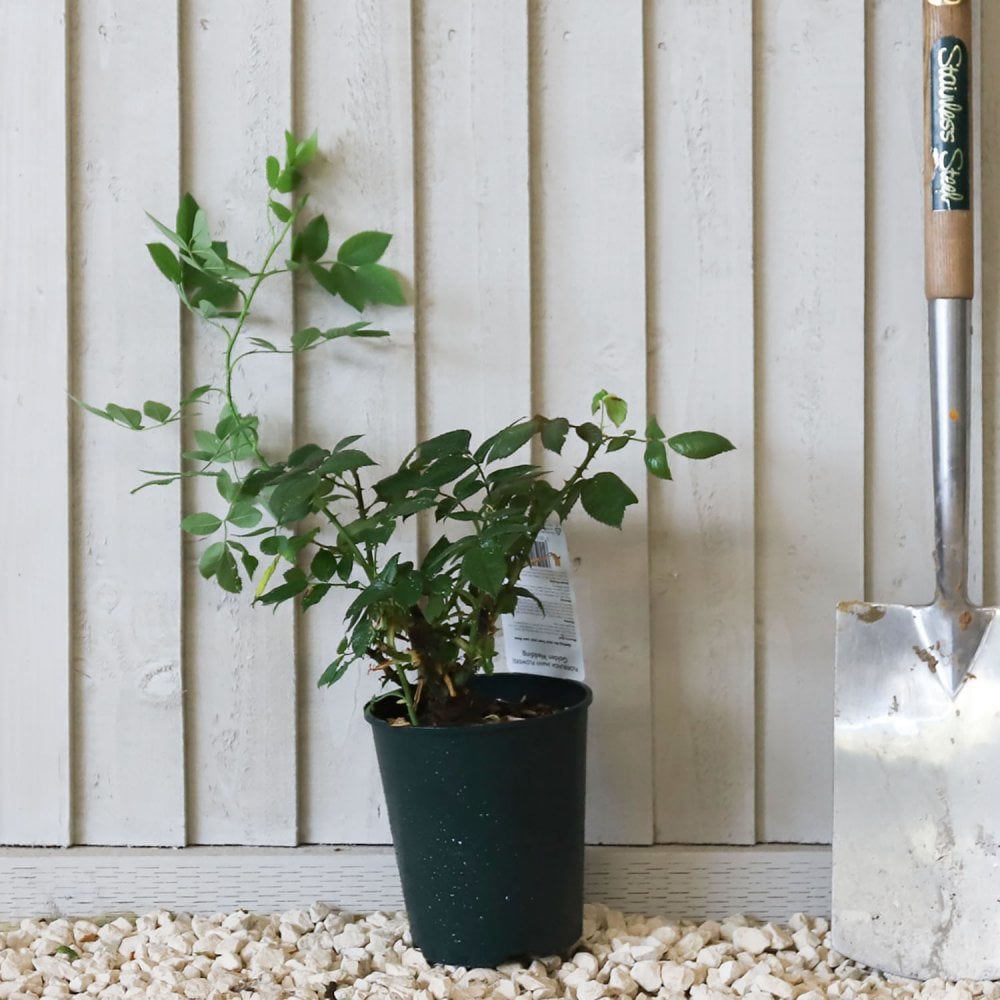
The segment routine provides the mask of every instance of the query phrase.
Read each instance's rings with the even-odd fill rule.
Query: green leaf
[[[249,338],[249,342],[255,346],[264,350],[273,352],[277,352],[278,348],[273,343],[262,338],[254,337]]]
[[[215,515],[207,512],[201,512],[188,515],[181,520],[181,529],[187,533],[200,536],[212,534],[220,528],[222,524],[221,519]]]
[[[603,405],[608,417],[616,427],[620,427],[624,422],[627,417],[627,403],[620,397],[613,395],[606,395],[603,400]]]
[[[644,453],[644,461],[648,471],[655,477],[669,481],[672,477],[664,444],[662,440],[652,438],[647,441]]]
[[[602,389],[593,396],[591,404],[591,413],[596,414],[600,408],[602,401],[608,396],[608,392]]]
[[[317,283],[329,294],[333,296],[340,296],[340,290],[336,279],[331,270],[327,270],[317,263],[311,262],[308,265],[309,272]]]
[[[199,572],[206,580],[216,575],[219,566],[227,551],[225,542],[218,541],[208,546],[203,553],[199,561]]]
[[[182,280],[182,270],[180,262],[173,252],[163,243],[156,242],[147,244],[147,249],[154,263],[163,275],[174,284],[180,284]]]
[[[180,405],[183,407],[195,402],[214,389],[213,385],[205,384],[195,388],[182,399]]]
[[[275,556],[273,560],[268,566],[262,576],[261,580],[259,581],[255,591],[255,599],[260,597],[266,589],[280,561],[280,556]],[[260,547],[263,549],[263,545]]]
[[[357,267],[355,271],[355,276],[365,296],[373,303],[396,306],[402,306],[406,304],[406,300],[397,276],[393,271],[379,264],[364,264]]]
[[[621,527],[625,511],[628,506],[638,503],[638,499],[628,486],[615,474],[610,472],[600,472],[584,483],[580,497],[584,510],[597,521],[615,527]]]
[[[132,429],[140,429],[142,422],[142,414],[138,410],[117,405],[119,404],[107,403],[105,409],[108,416],[114,421]]]
[[[286,547],[288,540],[286,536],[278,535],[272,535],[263,539],[260,544],[260,549],[263,554],[268,555],[281,555],[284,548]]]
[[[193,248],[200,250],[206,250],[211,248],[212,242],[206,214],[203,209],[199,208],[195,211],[193,220],[190,241]]]
[[[460,501],[466,499],[485,487],[485,484],[480,477],[478,469],[477,469],[456,483],[453,489],[454,497]]]
[[[429,509],[437,504],[439,498],[434,490],[424,494],[417,495],[390,505],[381,513],[394,518],[405,518],[421,511]]]
[[[277,187],[281,169],[280,163],[277,157],[271,155],[266,158],[266,176],[269,187],[273,189]],[[271,205],[275,204],[272,200]]]
[[[249,552],[245,545],[229,539],[228,543],[229,547],[240,552],[240,559],[248,578],[252,578],[257,568],[259,563],[258,559]]]
[[[377,465],[366,453],[356,449],[345,448],[331,454],[323,463],[319,470],[324,474],[336,475],[357,470],[364,467]]]
[[[505,428],[483,443],[477,450],[475,457],[479,461],[493,462],[510,456],[529,441],[541,428],[541,419],[536,417],[517,422]]]
[[[314,346],[322,339],[321,331],[315,327],[308,327],[299,330],[294,333],[291,338],[291,342],[292,350],[297,352],[307,350]]]
[[[221,497],[228,502],[232,502],[239,495],[239,487],[224,469],[220,469],[215,475],[216,481],[216,488]]]
[[[177,233],[185,243],[189,243],[192,239],[194,228],[194,222],[197,212],[201,209],[198,203],[191,193],[185,193],[179,204],[176,216],[176,225]]]
[[[665,439],[666,435],[660,427],[654,415],[650,415],[648,419],[645,435],[648,438],[659,440]]]
[[[431,463],[421,471],[419,485],[420,489],[428,487],[436,489],[464,475],[474,463],[471,457],[466,454],[456,454],[452,455],[445,455]]]
[[[324,215],[318,215],[309,222],[293,239],[291,249],[291,259],[297,262],[304,260],[318,261],[326,251],[329,240],[329,229],[327,221]]]
[[[335,263],[329,272],[339,294],[345,301],[359,312],[363,311],[367,299],[365,290],[353,269],[341,263]]]
[[[354,658],[346,656],[339,656],[327,666],[317,682],[318,686],[322,687],[331,685],[341,678],[346,672],[349,666],[354,662]]]
[[[726,438],[713,432],[703,431],[693,431],[676,435],[668,439],[667,443],[672,450],[686,458],[699,460],[711,458],[728,451],[734,450],[735,446]]]
[[[312,501],[317,489],[317,482],[313,474],[306,473],[288,477],[278,482],[271,495],[269,505],[275,520],[280,524],[290,524],[303,518],[313,511]]]
[[[374,231],[365,231],[356,234],[343,242],[340,247],[337,254],[337,261],[352,266],[375,264],[384,254],[392,238],[390,234]]]
[[[298,184],[300,179],[298,171],[293,168],[289,168],[280,173],[274,186],[278,193],[287,194],[294,190]]]
[[[628,436],[623,435],[608,439],[606,447],[607,453],[612,453],[620,450],[627,446],[631,438]]]
[[[466,553],[462,561],[462,573],[472,584],[488,594],[495,595],[502,587],[506,577],[507,569],[506,557],[502,552],[485,548],[481,546],[473,546]]]
[[[334,328],[323,331],[322,335],[324,339],[330,340],[342,337],[375,338],[390,337],[389,331],[380,329],[371,329],[368,320],[350,325],[346,327]]]
[[[308,443],[300,446],[290,453],[287,460],[287,465],[291,467],[307,466],[311,469],[317,468],[330,453],[325,449],[314,443]]]
[[[353,434],[342,438],[334,447],[334,451],[340,451],[346,449],[351,445],[362,439],[364,435],[358,434]]]
[[[116,422],[107,411],[93,406],[74,396],[70,395],[70,399],[78,406],[90,413],[103,419],[113,422]]]
[[[596,445],[600,443],[603,438],[602,432],[598,426],[590,422],[586,422],[575,427],[576,435],[590,445]]]
[[[303,571],[297,567],[293,567],[284,573],[284,583],[263,594],[256,599],[258,603],[269,605],[280,603],[295,597],[307,589],[308,585],[308,579]]]
[[[423,461],[429,461],[447,455],[467,452],[471,441],[471,432],[467,430],[454,430],[438,435],[418,444],[416,451],[419,459]]]
[[[545,420],[542,425],[541,436],[541,441],[544,448],[557,454],[561,453],[567,437],[570,425],[566,418],[556,418],[549,420]]]
[[[322,581],[327,581],[331,579],[337,571],[338,565],[338,559],[334,552],[328,549],[320,549],[316,553],[312,560],[310,568],[311,575],[315,578]]]
[[[260,509],[255,506],[251,501],[241,500],[232,505],[226,518],[227,522],[242,530],[250,530],[257,526],[262,519],[263,515]]]
[[[422,483],[421,471],[404,467],[375,483],[373,488],[379,499],[385,502],[389,502],[402,499],[411,489],[420,487]]]
[[[226,548],[215,574],[219,586],[228,593],[240,593],[242,589],[242,583],[235,558],[230,550]]]
[[[79,959],[79,954],[71,947],[67,945],[61,945],[55,949],[55,954],[66,956],[71,961],[75,961]]]
[[[318,603],[331,590],[333,585],[326,583],[317,583],[312,585],[303,593],[300,605],[301,609],[304,611]]]
[[[170,229],[149,213],[147,212],[147,218],[151,221],[161,234],[182,251],[188,251],[188,246],[185,238],[183,238],[177,233]]]
[[[169,406],[162,403],[151,400],[147,400],[144,404],[143,409],[143,413],[151,419],[155,420],[160,423],[163,423],[169,419],[172,412]]]
[[[278,202],[273,199],[269,199],[269,207],[272,212],[281,223],[286,223],[292,218],[292,212],[284,205]],[[269,185],[273,188],[275,184]]]
[[[298,142],[295,149],[294,158],[295,164],[302,166],[308,164],[316,155],[318,148],[318,134],[315,130],[306,140]]]
[[[340,562],[337,569],[337,575],[340,580],[346,583],[350,578],[353,572],[354,566],[354,558],[348,554],[343,557]]]
[[[209,431],[202,429],[196,429],[194,433],[195,440],[199,449],[214,456],[218,453],[221,443],[219,437],[215,434]]]

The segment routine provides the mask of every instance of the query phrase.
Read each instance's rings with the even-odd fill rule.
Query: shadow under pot
[[[393,699],[375,699],[366,706],[365,717],[372,727],[395,851],[413,941],[429,962],[487,968],[513,958],[566,954],[580,938],[582,928],[587,711],[593,695],[586,685],[573,681],[522,674],[480,674],[469,682],[476,693],[510,703],[542,703],[555,709],[551,714],[516,720],[441,727],[392,725],[387,718],[398,712]]]

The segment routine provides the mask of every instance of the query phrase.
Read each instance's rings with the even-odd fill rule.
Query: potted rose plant
[[[281,345],[260,337],[254,325],[254,300],[263,283],[279,279],[311,281],[359,315],[370,304],[403,304],[398,276],[381,263],[390,235],[368,230],[345,239],[331,256],[329,224],[322,214],[311,214],[302,171],[316,153],[316,136],[301,141],[288,133],[284,158],[268,157],[266,167],[272,234],[255,267],[236,262],[223,242],[213,240],[204,211],[190,194],[182,199],[173,229],[153,219],[164,240],[147,246],[153,261],[190,311],[222,333],[220,383],[202,385],[174,406],[151,400],[140,406],[81,404],[96,415],[136,431],[181,420],[192,424],[196,448],[184,454],[184,469],[155,474],[138,489],[195,476],[215,480],[218,508],[187,513],[180,527],[206,541],[199,565],[201,575],[234,594],[251,585],[257,605],[297,601],[305,611],[336,589],[349,594],[344,631],[318,684],[331,685],[355,663],[368,663],[386,690],[365,707],[372,726],[413,937],[430,960],[469,965],[495,964],[512,955],[556,953],[571,947],[580,934],[582,903],[584,771],[588,688],[573,681],[493,672],[499,619],[533,596],[520,584],[538,534],[551,520],[562,521],[578,506],[598,522],[618,528],[636,495],[616,473],[598,468],[603,455],[627,448],[641,449],[648,473],[669,480],[668,450],[687,458],[709,458],[733,447],[718,434],[698,431],[667,437],[652,416],[641,433],[625,426],[628,406],[613,393],[597,392],[584,421],[538,415],[521,417],[475,445],[468,430],[457,429],[417,443],[398,467],[386,472],[364,451],[358,434],[298,447],[283,457],[263,454],[258,415],[248,411],[233,390],[239,367],[266,354],[313,352],[335,339],[387,336],[358,317],[337,327],[296,329]],[[515,457],[532,442],[553,453],[576,448],[573,471],[558,482],[537,462]],[[421,513],[436,525],[432,544],[417,558],[403,556],[399,529]]]

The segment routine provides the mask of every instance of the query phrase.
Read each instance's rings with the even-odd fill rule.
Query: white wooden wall
[[[833,614],[838,599],[924,600],[931,590],[929,450],[920,237],[921,85],[919,3],[805,0],[5,0],[0,6],[0,470],[0,519],[6,540],[0,596],[0,845],[265,845],[385,843],[388,835],[369,738],[359,712],[371,685],[360,671],[326,692],[314,685],[338,638],[339,608],[331,601],[305,616],[257,611],[200,581],[197,543],[183,542],[176,524],[199,490],[129,492],[141,468],[175,466],[182,443],[174,429],[134,436],[77,412],[66,391],[96,402],[175,398],[203,380],[212,353],[147,259],[148,211],[170,217],[180,191],[192,190],[240,253],[262,235],[262,162],[288,127],[319,130],[323,155],[310,186],[341,237],[366,226],[395,232],[390,263],[414,282],[413,307],[385,313],[392,341],[344,345],[288,366],[262,365],[240,388],[271,420],[271,447],[365,429],[374,452],[398,458],[419,435],[465,425],[479,435],[533,410],[579,416],[599,387],[621,392],[637,414],[655,410],[666,429],[716,428],[737,442],[737,453],[698,467],[676,463],[674,484],[646,483],[626,452],[622,465],[641,500],[619,535],[577,518],[572,527],[576,585],[594,700],[590,749],[590,841],[610,844],[827,842],[830,828]],[[984,66],[981,132],[982,309],[985,453],[976,505],[985,600],[1000,600],[1000,463],[996,463],[1000,237],[1000,70]],[[265,303],[273,324],[306,326],[325,304],[285,288]],[[1000,9],[982,11],[983,50],[1000,45]]]

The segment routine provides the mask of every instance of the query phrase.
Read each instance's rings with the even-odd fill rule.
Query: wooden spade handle
[[[927,299],[973,299],[974,253],[972,185],[971,109],[972,87],[972,0],[924,0],[925,104],[925,286]]]

